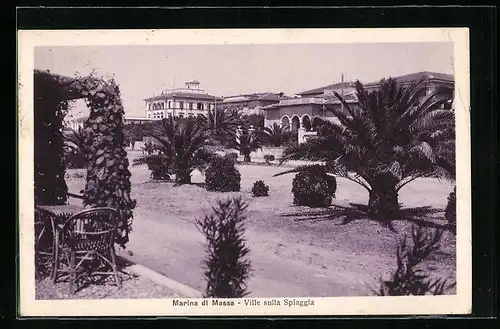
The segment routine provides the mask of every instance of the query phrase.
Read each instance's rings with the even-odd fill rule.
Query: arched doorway
[[[291,123],[291,128],[292,132],[297,132],[300,127],[300,120],[298,116],[296,115],[295,114],[292,118]]]
[[[290,130],[290,121],[288,117],[288,115],[287,117],[286,115],[282,117],[280,121],[281,125],[281,128],[285,130]]]
[[[302,127],[307,131],[311,131],[312,129],[312,124],[309,115],[305,114],[307,115],[302,116]]]

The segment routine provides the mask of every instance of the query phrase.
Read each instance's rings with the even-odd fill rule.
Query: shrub
[[[440,249],[440,242],[443,230],[426,230],[421,227],[412,226],[412,244],[408,245],[406,236],[399,242],[396,252],[397,266],[396,270],[388,280],[381,280],[381,284],[379,290],[372,290],[379,296],[429,295],[443,295],[445,291],[455,286],[455,282],[447,285],[447,279],[432,279],[418,267],[421,262]]]
[[[264,157],[265,162],[268,164],[270,164],[270,162],[275,160],[275,156],[272,154],[265,154]]]
[[[207,241],[206,250],[207,256],[204,261],[205,265],[204,275],[207,283],[204,297],[213,298],[240,298],[247,295],[247,282],[251,268],[250,262],[246,257],[250,250],[245,245],[244,233],[245,229],[244,222],[246,218],[246,211],[248,204],[243,201],[239,197],[222,201],[218,200],[216,205],[212,207],[213,213],[205,216],[201,219],[196,220],[196,225],[205,236]]]
[[[232,153],[228,153],[224,156],[230,159],[235,163],[237,162],[239,156],[237,152],[230,152]]]
[[[241,176],[239,172],[235,167],[234,161],[227,157],[214,156],[209,165],[205,173],[205,179],[206,187],[208,191],[226,192],[235,192],[240,191]]]
[[[159,154],[152,154],[148,155],[148,159],[147,166],[151,173],[150,177],[154,180],[161,180],[170,181],[169,168],[169,164],[166,158]]]
[[[454,232],[456,232],[456,186],[453,191],[449,194],[447,204],[445,210],[445,217],[449,225],[450,229]]]
[[[327,174],[324,166],[318,165],[312,165],[299,168],[298,172],[293,180],[292,187],[292,192],[294,195],[294,204],[315,207],[327,206],[331,204],[332,199],[335,195],[337,185],[335,177]]]
[[[268,196],[269,188],[262,180],[257,180],[253,185],[252,189],[252,193],[253,197],[259,197]]]

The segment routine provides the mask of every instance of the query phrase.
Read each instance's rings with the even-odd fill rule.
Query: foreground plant
[[[374,293],[380,296],[426,295],[430,294],[435,295],[442,295],[449,289],[455,286],[455,283],[449,284],[447,279],[438,278],[434,280],[420,268],[418,266],[427,258],[440,249],[440,242],[443,232],[442,230],[427,230],[421,227],[412,226],[412,245],[408,244],[406,236],[399,242],[396,253],[397,268],[388,280],[381,280],[381,284],[378,290],[373,290]]]
[[[444,177],[453,179],[455,174],[454,153],[454,140],[455,136],[453,111],[443,109],[442,105],[449,101],[451,97],[440,90],[426,96],[425,80],[421,80],[406,86],[399,86],[394,79],[382,80],[379,88],[373,91],[366,90],[359,80],[356,84],[357,106],[347,102],[339,95],[335,94],[344,106],[330,109],[338,119],[338,122],[322,121],[317,137],[299,145],[289,145],[284,151],[282,161],[297,159],[325,161],[328,172],[355,182],[368,191],[370,215],[381,221],[387,221],[398,219],[399,210],[398,191],[409,183],[421,177]]]
[[[195,224],[205,236],[207,241],[206,249],[205,270],[204,274],[207,284],[204,297],[221,298],[240,298],[247,295],[247,284],[251,267],[250,262],[246,257],[250,251],[245,244],[245,240],[243,236],[245,231],[246,210],[249,205],[239,197],[228,199],[224,201],[218,200],[216,205],[212,207],[212,214],[205,215],[203,219],[198,219]]]

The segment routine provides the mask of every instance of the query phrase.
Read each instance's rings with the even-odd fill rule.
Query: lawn
[[[370,287],[376,287],[379,278],[394,268],[396,242],[412,227],[409,221],[394,222],[395,232],[375,222],[364,219],[346,223],[332,215],[332,208],[313,209],[293,206],[291,188],[293,174],[276,177],[272,176],[286,168],[271,166],[237,165],[242,177],[240,193],[225,193],[207,192],[201,185],[204,179],[202,174],[194,172],[192,185],[175,186],[171,183],[149,181],[149,172],[145,166],[130,167],[132,174],[132,197],[138,201],[134,214],[134,222],[127,253],[132,260],[151,268],[200,291],[204,289],[202,270],[204,254],[204,236],[195,228],[194,221],[208,211],[217,199],[241,194],[249,203],[246,234],[253,270],[249,285],[251,296],[258,297],[370,295]],[[406,186],[400,193],[400,201],[405,208],[428,206],[438,211],[423,222],[436,226],[444,225],[443,212],[449,192],[454,188],[449,182],[432,179],[420,179]],[[455,237],[450,233],[445,231],[440,255],[424,264],[426,269],[441,277],[455,276]],[[345,179],[338,179],[338,187],[334,204],[367,203],[368,195],[364,189]],[[67,170],[67,182],[71,192],[77,192],[83,188],[85,176],[83,170]],[[263,180],[270,186],[269,197],[253,198],[250,192],[251,186],[257,180]],[[138,153],[128,152],[131,159]]]

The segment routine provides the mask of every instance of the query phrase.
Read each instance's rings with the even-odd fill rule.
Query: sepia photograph
[[[20,257],[20,314],[40,316],[119,315],[259,315],[454,314],[471,311],[470,163],[468,29],[441,29],[349,29],[32,31],[19,31],[19,115]]]

